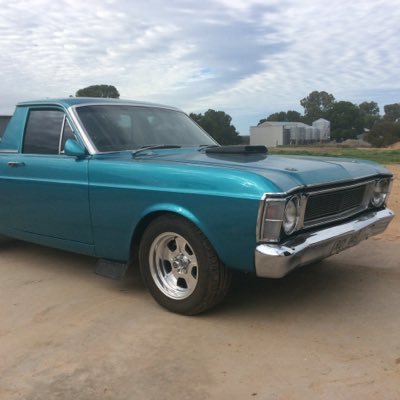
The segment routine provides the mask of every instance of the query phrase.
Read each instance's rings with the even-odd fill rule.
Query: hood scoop
[[[219,146],[206,148],[205,152],[208,154],[229,154],[252,155],[256,154],[261,155],[267,155],[268,151],[267,147],[260,145],[228,145],[226,146]]]

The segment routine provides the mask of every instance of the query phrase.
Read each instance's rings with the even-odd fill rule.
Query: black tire
[[[139,252],[140,269],[144,281],[153,297],[160,305],[173,312],[185,315],[194,315],[206,311],[221,302],[228,292],[231,280],[231,272],[219,259],[210,243],[200,230],[186,219],[173,215],[164,215],[153,220],[142,236]]]

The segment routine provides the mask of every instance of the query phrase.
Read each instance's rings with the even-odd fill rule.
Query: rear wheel
[[[198,228],[188,221],[180,217],[172,215],[167,215],[155,219],[144,232],[141,243],[139,252],[141,273],[149,290],[157,302],[171,311],[182,314],[191,315],[197,314],[211,308],[217,304],[226,296],[231,280],[231,273],[221,262],[207,239]]]

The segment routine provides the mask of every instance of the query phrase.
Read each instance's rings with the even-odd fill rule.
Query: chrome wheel
[[[183,237],[173,232],[166,232],[157,236],[151,244],[149,255],[149,264],[151,275],[155,283],[161,292],[168,297],[175,300],[182,300],[190,296],[194,291],[197,285],[199,271],[197,258],[190,243]]]
[[[144,281],[153,297],[160,305],[173,312],[185,315],[193,315],[198,314],[215,306],[224,298],[229,288],[231,275],[229,271],[219,259],[211,244],[198,227],[182,217],[170,213],[156,217],[151,222],[143,233],[140,244],[139,251],[140,270]]]

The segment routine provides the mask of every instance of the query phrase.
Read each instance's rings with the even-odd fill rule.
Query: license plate
[[[337,254],[341,252],[346,249],[356,245],[362,240],[367,238],[368,237],[367,232],[360,231],[351,235],[349,235],[343,238],[341,238],[335,241],[332,247],[331,254],[332,255]]]

